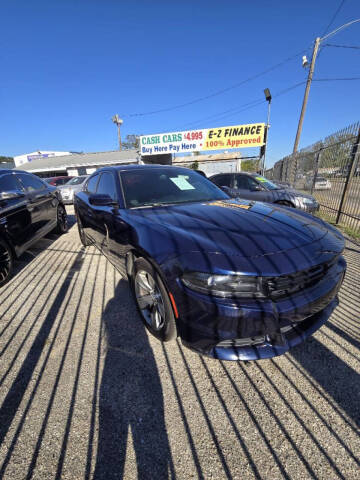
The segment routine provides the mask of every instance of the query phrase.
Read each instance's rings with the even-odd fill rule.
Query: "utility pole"
[[[315,41],[310,68],[307,80],[301,112],[298,125],[293,151],[293,154],[297,152],[300,139],[305,112],[306,110],[309,93],[315,67],[315,63],[321,39],[320,37],[317,37]]]
[[[120,152],[122,150],[121,133],[120,128],[123,122],[123,121],[119,116],[118,114],[117,114],[112,117],[113,124],[114,123],[117,125],[118,135],[119,148]]]

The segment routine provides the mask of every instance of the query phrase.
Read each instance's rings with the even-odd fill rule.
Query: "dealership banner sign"
[[[153,155],[173,153],[188,153],[196,151],[227,150],[237,148],[259,147],[264,145],[265,123],[258,123],[254,124],[239,125],[206,129],[184,131],[140,136],[141,155]]]

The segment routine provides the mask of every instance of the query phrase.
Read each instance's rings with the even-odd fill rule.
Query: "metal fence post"
[[[318,170],[319,162],[322,150],[321,148],[317,153],[316,158],[315,156],[314,174],[311,189],[311,194],[312,196],[313,192],[315,185],[318,172]]]
[[[360,136],[360,128],[359,128],[357,137],[353,145],[351,154],[350,159],[350,166],[345,183],[343,192],[336,218],[336,224],[338,224],[342,213],[343,206],[345,205],[348,195],[348,190],[351,179],[354,175],[355,171],[357,154],[359,150]]]

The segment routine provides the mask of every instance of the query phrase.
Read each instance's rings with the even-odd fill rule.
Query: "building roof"
[[[115,151],[88,153],[84,153],[71,155],[49,157],[36,159],[17,168],[22,170],[35,173],[39,172],[54,171],[58,170],[62,171],[68,168],[84,167],[89,166],[97,166],[124,163],[137,163],[139,155],[136,149],[131,150]]]
[[[241,154],[238,150],[234,152],[226,152],[215,154],[207,154],[201,153],[196,155],[180,156],[175,157],[173,164],[184,163],[192,163],[196,161],[200,164],[200,163],[204,162],[219,161],[228,161],[237,160],[242,158]]]

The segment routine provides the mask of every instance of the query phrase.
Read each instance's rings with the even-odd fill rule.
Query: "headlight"
[[[236,297],[234,298],[243,297],[265,297],[261,290],[260,280],[259,277],[240,275],[220,275],[197,272],[188,272],[183,275],[182,282],[189,288],[196,291],[210,295],[227,298]]]
[[[304,204],[311,204],[315,203],[315,200],[310,198],[303,198],[301,199]]]

